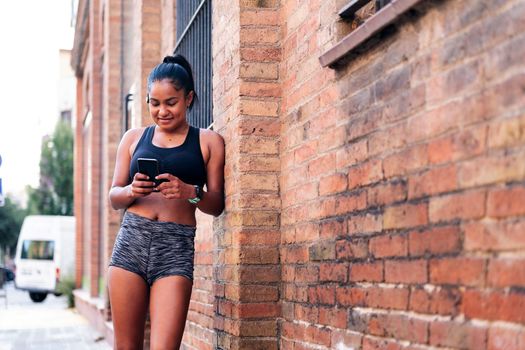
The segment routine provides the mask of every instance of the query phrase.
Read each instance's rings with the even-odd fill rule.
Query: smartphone
[[[150,181],[154,181],[156,188],[160,183],[168,181],[167,179],[155,179],[156,176],[159,175],[159,163],[157,159],[151,158],[138,158],[137,160],[139,172],[148,176]]]

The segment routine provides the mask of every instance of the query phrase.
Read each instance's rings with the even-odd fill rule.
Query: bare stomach
[[[139,198],[128,207],[127,211],[152,220],[160,221],[175,222],[181,224],[196,226],[195,214],[196,206],[183,199],[165,199],[162,194],[154,192],[145,197]]]

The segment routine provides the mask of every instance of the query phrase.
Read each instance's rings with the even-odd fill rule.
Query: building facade
[[[211,5],[212,127],[226,139],[226,211],[217,219],[198,214],[194,288],[183,345],[184,349],[525,349],[525,96],[525,2],[521,0],[403,0],[381,1],[317,0],[203,0],[190,3]],[[75,39],[71,62],[77,77],[75,172],[75,211],[77,215],[77,307],[112,342],[111,312],[105,287],[106,268],[122,214],[110,208],[108,198],[117,147],[124,128],[150,124],[145,97],[145,80],[151,68],[178,46],[177,0],[79,0]],[[201,42],[192,44],[198,54]]]

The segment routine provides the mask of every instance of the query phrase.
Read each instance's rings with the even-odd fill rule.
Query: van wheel
[[[47,295],[47,293],[37,292],[29,292],[29,295],[32,301],[35,302],[42,302],[46,299]]]

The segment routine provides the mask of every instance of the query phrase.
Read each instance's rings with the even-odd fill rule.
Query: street
[[[8,304],[6,309],[5,299],[0,297],[0,350],[41,350],[70,349],[107,350],[111,348],[104,339],[91,328],[87,320],[74,309],[68,309],[65,296],[57,297],[51,294],[41,303],[35,303],[31,301],[27,292],[16,290],[13,282],[9,282],[6,286]]]

